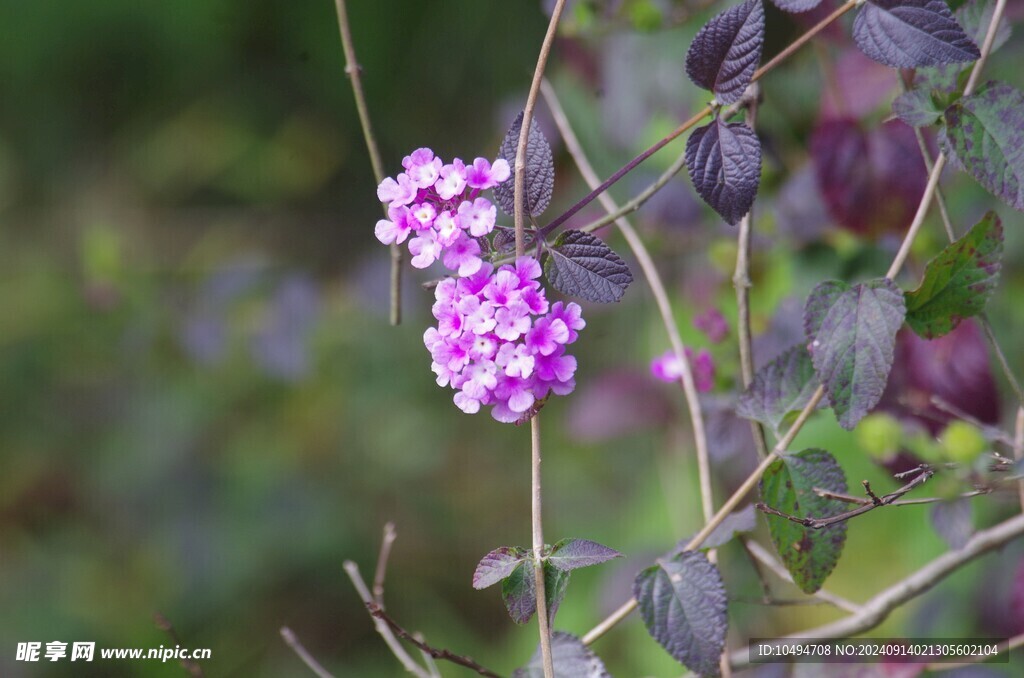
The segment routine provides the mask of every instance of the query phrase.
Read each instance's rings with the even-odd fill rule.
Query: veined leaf
[[[755,375],[750,387],[740,395],[737,406],[737,414],[741,417],[757,421],[770,427],[777,435],[781,435],[782,426],[790,414],[804,409],[819,384],[810,354],[804,345],[796,345],[760,369]]]
[[[977,45],[971,40],[956,21],[944,0],[868,0],[860,10],[854,22],[853,35],[858,46],[870,58],[895,68],[908,68],[941,64],[969,62],[977,59],[980,55]]]
[[[907,323],[920,336],[931,339],[948,334],[964,319],[980,313],[994,290],[1000,273],[1003,247],[1003,231],[1000,218],[993,212],[989,212],[967,234],[948,246],[927,264],[923,280],[917,289],[906,294]]]
[[[687,141],[685,157],[690,176],[694,186],[700,196],[731,225],[735,225],[750,210],[758,190],[761,172],[761,146],[758,138],[752,129],[742,123],[726,123],[717,118],[708,125],[695,129]]]
[[[805,307],[804,324],[814,366],[841,426],[849,430],[877,404],[884,391],[894,357],[895,336],[905,318],[905,304],[902,291],[889,279],[879,279],[851,286],[841,281],[830,281],[819,284],[812,292]]]
[[[634,592],[643,619],[650,635],[676,659],[696,673],[707,676],[718,675],[720,658],[724,645],[727,628],[727,597],[719,572],[702,551],[688,551],[641,571],[634,582]]]
[[[719,103],[728,104],[738,101],[749,84],[761,58],[764,41],[764,9],[761,0],[747,0],[716,15],[697,33],[687,53],[686,70],[692,81],[699,86],[714,92]]]
[[[578,539],[564,539],[555,544],[547,557],[547,562],[559,570],[566,571],[599,564],[615,558],[622,557],[622,554],[615,550],[590,540]]]
[[[765,504],[779,511],[796,517],[827,518],[841,513],[845,507],[839,502],[817,496],[814,487],[845,494],[847,487],[844,473],[830,453],[817,449],[809,449],[793,455],[786,455],[769,466],[761,479],[761,493]],[[799,588],[809,594],[818,590],[837,564],[845,542],[847,525],[844,521],[819,529],[813,529],[779,516],[767,515],[770,534],[780,556]]]
[[[478,564],[473,576],[473,588],[482,589],[493,585],[508,577],[519,564],[530,559],[530,551],[519,547],[500,547],[485,555]]]
[[[549,205],[553,193],[554,179],[554,167],[551,149],[538,124],[536,118],[532,118],[526,150],[526,163],[524,177],[524,208],[526,213],[532,216],[539,216]],[[507,161],[513,173],[511,177],[494,188],[494,198],[501,209],[508,215],[514,215],[514,182],[515,163],[523,117],[521,112],[511,126],[500,147],[499,156]]]
[[[989,191],[1016,209],[1024,212],[1024,93],[1008,84],[990,81],[971,96],[961,98],[945,111],[946,128],[945,141],[952,159]]]
[[[619,301],[633,278],[628,266],[617,254],[596,236],[577,230],[569,230],[562,233],[548,249],[548,255],[544,268],[547,279],[555,289],[567,295],[594,302],[606,303]]]

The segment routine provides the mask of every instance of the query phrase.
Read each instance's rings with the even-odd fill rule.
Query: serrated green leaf
[[[1003,231],[1001,221],[995,213],[990,211],[968,233],[947,247],[927,264],[923,280],[917,289],[906,294],[907,324],[919,335],[929,340],[950,333],[963,319],[980,314],[996,286],[1000,272],[1003,247]]]
[[[944,117],[946,126],[944,140],[951,159],[989,191],[1016,209],[1024,212],[1024,93],[1008,84],[989,81],[971,96],[959,99],[945,111]]]
[[[905,304],[902,291],[889,279],[879,279],[851,286],[841,281],[829,281],[819,284],[812,292],[805,307],[804,322],[815,371],[825,389],[840,425],[849,430],[877,404],[884,392],[894,357],[895,337],[905,318]]]
[[[821,449],[807,449],[797,454],[785,456],[770,465],[762,477],[760,489],[763,500],[768,506],[789,515],[806,518],[828,518],[841,513],[845,508],[839,501],[821,498],[814,491],[814,487],[845,494],[847,487],[844,473],[832,455]],[[799,588],[809,594],[818,590],[837,564],[845,542],[847,525],[844,521],[821,529],[809,528],[779,516],[767,515],[771,538],[782,560]]]

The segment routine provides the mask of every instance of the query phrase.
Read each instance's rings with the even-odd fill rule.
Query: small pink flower
[[[404,158],[402,163],[407,172],[412,185],[419,189],[425,189],[430,187],[437,181],[443,164],[440,158],[436,158],[432,150],[428,148],[420,148]]]
[[[510,177],[510,168],[507,161],[502,158],[497,159],[492,166],[486,158],[476,158],[471,167],[467,168],[467,182],[470,187],[483,190],[495,187]]]
[[[458,209],[461,227],[468,229],[470,234],[477,238],[487,235],[493,230],[496,220],[496,208],[488,199],[478,198],[471,203],[467,201],[462,203]]]
[[[529,330],[531,323],[528,306],[519,300],[510,302],[507,307],[499,307],[495,312],[496,325],[494,331],[497,336],[506,341],[516,341]]]
[[[377,190],[377,194],[380,201],[387,204],[392,207],[396,207],[402,205],[407,205],[415,200],[417,193],[417,187],[413,184],[408,175],[403,173],[398,175],[397,180],[389,177],[382,181]]]
[[[411,220],[417,231],[428,229],[433,225],[437,214],[435,207],[429,203],[422,203],[413,206],[410,210]]]
[[[445,247],[451,247],[462,235],[462,231],[458,215],[454,217],[450,211],[446,210],[441,212],[433,222],[433,226],[437,234],[437,240]]]
[[[469,276],[479,271],[483,263],[479,256],[481,252],[479,243],[474,239],[467,236],[463,233],[444,253],[443,258],[444,265],[451,270],[457,270],[459,277]]]
[[[434,185],[439,197],[443,200],[450,200],[456,196],[462,194],[466,187],[466,171],[464,163],[456,157],[452,164],[446,165],[439,171],[439,177]]]
[[[441,256],[442,250],[441,243],[437,242],[432,231],[425,231],[424,234],[410,240],[409,245],[410,252],[414,255],[410,263],[417,268],[427,268]]]
[[[694,382],[698,391],[703,392],[711,391],[714,386],[714,362],[708,350],[702,350],[695,358],[691,349],[686,346],[685,355],[691,366]],[[676,382],[682,377],[682,368],[673,351],[669,351],[651,361],[650,369],[654,377],[664,382]]]

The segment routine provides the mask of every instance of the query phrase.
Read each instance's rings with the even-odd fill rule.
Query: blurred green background
[[[495,590],[473,591],[469,579],[478,558],[498,545],[529,543],[528,431],[460,413],[433,380],[422,338],[432,298],[417,285],[435,274],[408,274],[403,325],[386,324],[388,254],[371,235],[380,209],[344,66],[331,0],[0,1],[0,584],[0,675],[181,676],[174,662],[16,663],[18,641],[95,641],[99,647],[153,647],[175,643],[152,622],[156,612],[171,620],[183,646],[212,648],[206,676],[307,676],[277,632],[285,624],[337,676],[401,676],[340,567],[350,558],[371,578],[383,523],[394,520],[398,531],[386,587],[389,612],[433,643],[472,656],[503,674],[526,662],[537,631],[512,625]],[[577,392],[544,409],[545,528],[549,542],[572,535],[597,540],[627,554],[623,561],[575,574],[556,626],[581,634],[626,598],[633,574],[701,524],[692,449],[679,392],[650,378],[647,363],[668,348],[648,291],[640,276],[620,306],[586,309],[588,324],[574,350],[580,361]],[[492,156],[523,100],[547,21],[540,2],[355,0],[350,15],[376,131],[390,174],[410,150],[427,144],[445,158]],[[766,79],[761,131],[767,153],[756,215],[754,317],[762,363],[793,338],[792,312],[818,280],[880,275],[897,241],[890,235],[867,241],[835,227],[817,196],[807,160],[809,129],[829,105],[821,96],[851,49],[838,32]],[[710,13],[707,2],[627,0],[572,5],[548,72],[599,173],[604,177],[705,103],[681,68],[692,35]],[[732,324],[733,230],[721,225],[681,178],[636,216],[674,295],[683,338],[717,359],[716,390],[709,395],[718,501],[753,467],[746,425],[727,413],[737,374],[735,338],[716,344],[692,326],[693,317],[718,308]],[[1023,578],[1017,544],[971,566],[889,620],[876,634],[1010,635],[1024,623],[1006,592]],[[845,556],[827,587],[860,601],[945,550],[923,507],[874,512],[852,523]],[[761,590],[741,550],[734,543],[721,552],[736,644],[834,619],[837,613],[822,607],[768,607],[750,602]],[[1013,298],[1024,289],[1024,219],[999,205],[1007,230],[1007,266],[992,308],[996,329],[1020,375],[1024,312]],[[633,619],[595,646],[616,676],[677,675],[680,670]],[[798,443],[833,450],[853,483],[870,477],[879,491],[896,486],[825,413],[809,426]],[[857,61],[852,69],[853,114],[875,125],[887,116],[894,85]],[[946,180],[954,220],[962,232],[996,201],[962,175]],[[539,120],[556,149],[558,185],[551,218],[586,191],[542,107]],[[990,63],[990,74],[1019,85],[1024,42],[1015,37]],[[679,141],[612,192],[627,198],[682,151]],[[801,22],[771,9],[767,52],[775,52],[801,31]],[[939,223],[930,219],[907,280],[908,288],[943,240]],[[985,496],[975,502],[975,524],[990,524],[1012,510],[1013,502]],[[1013,422],[1002,380],[1002,426]],[[609,241],[632,262],[621,239],[608,232]],[[780,598],[799,595],[777,582]]]

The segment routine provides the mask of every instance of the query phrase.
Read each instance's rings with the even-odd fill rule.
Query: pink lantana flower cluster
[[[574,390],[577,359],[565,353],[565,347],[574,342],[585,324],[578,304],[549,303],[539,281],[541,266],[535,258],[525,256],[517,259],[514,265],[503,265],[495,272],[490,264],[484,263],[471,275],[443,280],[435,289],[436,302],[431,309],[439,324],[426,330],[423,341],[431,354],[438,385],[455,388],[454,403],[466,413],[477,413],[482,406],[491,406],[491,415],[500,422],[514,422],[527,418],[537,402],[551,393],[564,396]]]
[[[420,148],[404,158],[402,163],[405,171],[394,178],[388,177],[378,186],[377,197],[388,206],[388,218],[376,222],[375,235],[383,244],[404,243],[408,237],[412,265],[417,268],[426,268],[438,260],[461,277],[475,275],[483,264],[478,238],[486,236],[493,230],[496,220],[496,208],[489,200],[480,196],[482,191],[493,188],[510,177],[510,168],[507,161],[499,158],[492,165],[487,159],[478,158],[469,166],[456,157],[451,164],[446,164],[428,148]]]
[[[690,365],[695,385],[699,392],[707,392],[712,390],[714,386],[715,368],[713,358],[707,350],[703,349],[695,355],[691,348],[685,346],[684,350],[686,358]],[[652,375],[659,380],[671,383],[679,381],[682,374],[682,367],[674,352],[670,350],[652,360],[650,367]]]

